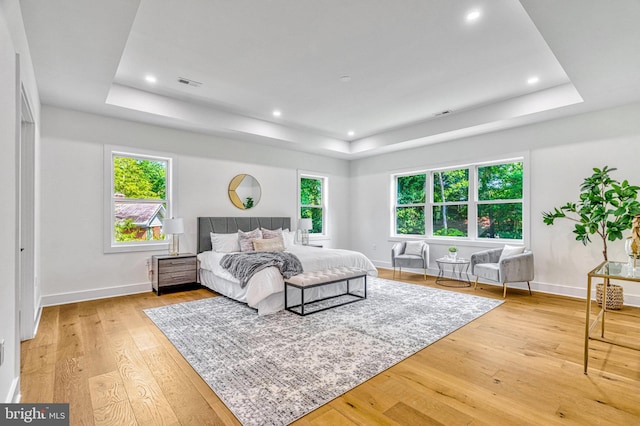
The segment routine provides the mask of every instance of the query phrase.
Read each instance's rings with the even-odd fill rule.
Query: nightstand
[[[174,287],[197,284],[197,258],[195,254],[189,253],[175,255],[152,255],[152,266],[153,276],[152,285],[153,289],[159,297],[161,292]]]

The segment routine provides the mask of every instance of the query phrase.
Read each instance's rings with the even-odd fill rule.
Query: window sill
[[[139,252],[167,251],[168,252],[170,244],[167,242],[163,243],[139,244],[134,244],[112,245],[104,247],[104,253],[107,254],[116,253]]]

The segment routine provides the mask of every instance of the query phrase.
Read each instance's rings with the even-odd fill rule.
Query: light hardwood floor
[[[505,425],[593,424],[640,425],[640,352],[595,341],[591,342],[589,376],[583,374],[584,301],[562,297],[509,289],[506,303],[299,420],[296,425],[351,425],[356,424],[447,425],[470,424]],[[23,402],[69,402],[72,425],[239,424],[233,415],[146,316],[142,309],[216,296],[206,289],[157,296],[151,293],[44,308],[37,337],[22,344],[21,392]],[[640,343],[640,310],[626,307],[624,311],[636,316],[611,315],[607,326],[612,335]],[[476,292],[471,288],[449,290],[496,298],[503,296],[501,287],[481,285]],[[403,281],[440,288],[430,276],[425,282],[420,275],[402,272]],[[391,270],[380,269],[380,277],[391,278]]]

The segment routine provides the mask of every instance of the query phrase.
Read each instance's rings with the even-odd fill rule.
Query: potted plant
[[[608,261],[608,253],[607,242],[623,239],[623,232],[631,228],[632,222],[635,215],[640,214],[640,203],[637,199],[637,194],[640,188],[629,184],[627,180],[620,182],[611,178],[610,173],[618,169],[605,166],[601,169],[593,168],[593,174],[585,179],[580,187],[581,191],[578,202],[569,202],[551,212],[543,212],[544,224],[553,225],[556,219],[563,218],[576,222],[573,232],[576,236],[576,240],[580,241],[585,245],[592,242],[590,237],[597,234],[602,242],[602,252],[604,260]],[[608,309],[620,309],[622,305],[622,286],[609,285],[606,305]],[[596,289],[598,303],[601,304],[602,296],[602,283]]]
[[[452,259],[456,259],[458,249],[454,246],[452,246],[448,248],[449,253],[449,257]]]

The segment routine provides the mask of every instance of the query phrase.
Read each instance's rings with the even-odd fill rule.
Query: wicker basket
[[[623,290],[622,286],[612,284],[611,283],[607,289],[607,293],[606,310],[620,310],[622,307],[624,302],[623,295]],[[603,305],[602,304],[603,294],[603,283],[598,283],[600,284],[596,284],[596,300],[599,306]]]

